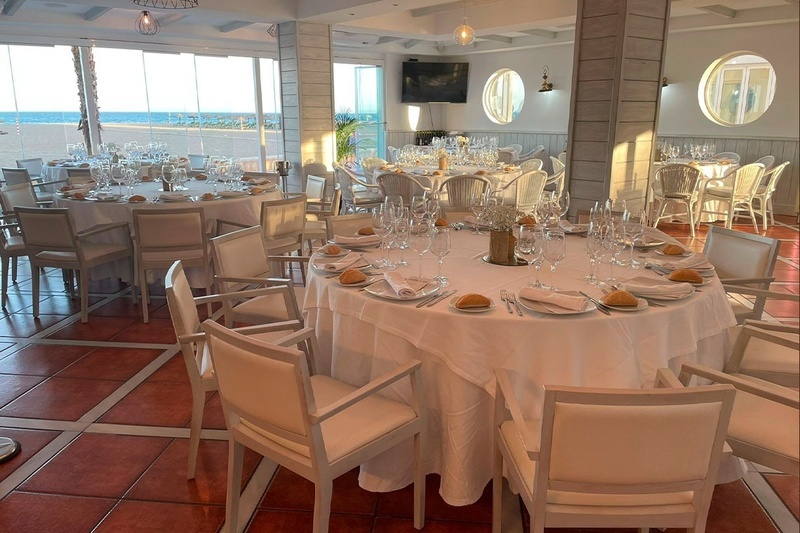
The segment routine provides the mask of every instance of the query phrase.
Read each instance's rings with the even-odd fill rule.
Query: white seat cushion
[[[233,311],[234,320],[250,323],[266,323],[287,320],[289,319],[286,309],[285,299],[281,294],[267,295],[248,299],[234,306]],[[305,291],[305,287],[299,286],[294,286],[294,292],[296,301],[301,305],[304,300]]]
[[[24,242],[21,236],[14,235],[7,238],[6,244],[4,249],[8,252],[15,251],[24,250]]]
[[[767,341],[759,338],[751,337],[744,356],[740,365],[740,372],[747,373],[747,371],[762,371],[796,375],[800,373],[800,359],[796,350]],[[769,332],[773,335],[797,342],[798,334],[779,332]]]
[[[800,452],[800,432],[798,410],[785,405],[762,398],[758,396],[737,390],[728,431],[729,438],[750,444],[797,460]]]
[[[727,186],[722,186],[720,187],[709,187],[706,191],[706,195],[723,198],[729,198],[732,192],[732,188]]]

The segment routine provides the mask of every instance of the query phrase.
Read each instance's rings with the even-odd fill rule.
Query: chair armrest
[[[534,443],[519,429],[525,427],[525,420],[518,402],[513,390],[507,371],[501,368],[495,370],[497,384],[499,391],[503,396],[506,404],[528,455],[531,460],[538,460],[540,443]]]
[[[309,414],[310,419],[313,424],[318,424],[328,419],[378,391],[383,389],[406,376],[412,375],[417,372],[421,371],[421,361],[415,360],[409,362],[402,366],[377,378],[366,385],[354,391],[336,402],[314,412]]]
[[[271,263],[272,261],[277,262],[303,262],[308,263],[310,259],[310,256],[302,256],[280,255],[269,255],[267,258]]]
[[[760,382],[753,380],[743,379],[733,375],[725,374],[714,369],[693,363],[684,363],[681,368],[680,381],[686,386],[689,382],[692,375],[710,380],[716,383],[729,384],[739,390],[800,410],[800,396],[795,392],[789,389],[778,386],[766,386],[766,382]]]
[[[111,230],[124,228],[128,229],[128,222],[118,222],[116,223],[111,223],[99,225],[93,227],[83,231],[77,233],[77,238],[80,240],[103,233]]]
[[[765,283],[771,283],[775,281],[775,277],[753,277],[751,278],[720,278],[720,282],[724,285],[738,285],[740,286],[748,284]]]
[[[222,234],[218,231],[222,225],[227,225],[235,227],[241,229],[249,228],[259,225],[257,224],[253,225],[249,225],[237,222],[220,219],[216,219],[216,227],[218,234]]]
[[[288,285],[293,281],[283,278],[267,277],[263,278],[257,277],[227,277],[216,275],[215,274],[214,279],[220,281],[236,283],[241,283],[258,284],[267,286]]]
[[[782,293],[763,289],[759,289],[740,285],[732,285],[725,282],[723,284],[723,289],[727,292],[754,296],[780,300],[787,300],[800,301],[800,295],[786,293]],[[757,322],[762,323],[762,320]]]
[[[752,337],[761,339],[771,343],[787,347],[796,350],[800,350],[800,342],[782,337],[771,332],[750,325],[748,326],[744,326],[740,335],[745,335],[748,337]],[[790,333],[798,333],[797,327]]]
[[[315,336],[315,332],[313,328],[307,327],[274,341],[275,344],[280,346],[287,347],[293,346],[305,341]]]
[[[251,326],[247,326],[238,328],[231,328],[231,330],[244,335],[251,335],[299,328],[301,326],[298,320],[289,320],[267,324]],[[181,344],[204,341],[207,336],[203,331],[198,333],[188,334],[178,336],[178,342]]]
[[[654,388],[683,388],[684,386],[675,374],[670,370],[666,368],[659,368],[657,371],[654,383]]]
[[[751,319],[746,319],[743,324],[743,326],[751,326],[759,329],[790,333],[796,333],[800,332],[800,328],[798,326],[794,326]],[[786,296],[794,296],[790,299],[800,299],[800,296],[796,295],[791,295],[787,293]]]
[[[194,301],[196,305],[211,303],[219,303],[230,300],[236,300],[260,296],[277,293],[284,292],[284,286],[288,290],[288,285],[278,285],[280,286],[264,287],[260,288],[213,295],[195,297]]]

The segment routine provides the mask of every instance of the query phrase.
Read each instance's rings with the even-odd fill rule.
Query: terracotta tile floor
[[[23,446],[22,454],[0,466],[0,531],[14,533],[34,532],[219,531],[224,521],[227,451],[222,410],[217,393],[208,393],[195,480],[185,480],[191,395],[182,357],[177,351],[162,288],[152,287],[151,324],[144,325],[124,286],[112,281],[92,284],[90,323],[82,325],[75,314],[79,303],[65,295],[59,271],[48,272],[43,282],[41,318],[32,320],[29,267],[22,260],[18,282],[10,288],[8,309],[0,316],[0,434],[16,438]],[[777,522],[796,530],[800,503],[800,483],[796,477],[753,470],[742,480],[716,487],[707,531],[755,533],[778,531]],[[252,512],[247,532],[299,532],[312,530],[313,485],[287,470],[275,470],[252,452],[245,457],[245,495]],[[412,532],[412,488],[381,495],[361,490],[355,469],[335,482],[330,525],[331,532]],[[475,504],[458,508],[447,505],[438,494],[438,475],[427,476],[426,532],[490,532],[491,510],[491,484]],[[781,224],[766,233],[783,241],[773,289],[797,294],[800,275],[800,239],[793,218],[781,217]],[[662,224],[660,228],[695,250],[701,250],[708,230],[703,226],[694,240],[684,225]],[[780,302],[768,305],[767,312],[776,320],[797,325],[800,315],[796,305]],[[514,531],[527,524],[527,513],[520,509]],[[752,232],[744,223],[735,229]]]

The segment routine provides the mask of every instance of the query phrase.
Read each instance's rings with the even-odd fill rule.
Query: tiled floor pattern
[[[145,326],[123,287],[111,282],[93,283],[89,324],[81,324],[76,315],[79,305],[64,294],[60,272],[48,272],[43,284],[41,317],[34,321],[31,316],[30,274],[25,261],[21,261],[18,283],[11,288],[7,313],[0,317],[0,434],[20,440],[23,453],[0,467],[0,531],[15,533],[32,532],[219,531],[224,520],[227,451],[219,395],[208,394],[195,481],[185,480],[191,391],[163,298],[151,302],[151,323]],[[800,502],[800,485],[796,477],[752,470],[742,480],[716,487],[708,524],[708,532],[746,532],[797,531]],[[244,506],[248,532],[299,532],[312,530],[313,485],[287,470],[277,469],[250,452],[246,457]],[[331,532],[413,532],[411,488],[380,495],[359,489],[355,470],[335,481]],[[490,531],[491,485],[477,503],[466,507],[450,507],[437,495],[438,475],[427,476],[426,532]],[[788,217],[766,234],[783,240],[773,289],[798,294],[800,247],[797,225]],[[660,228],[694,249],[702,249],[706,230],[691,240],[685,226],[665,224]],[[769,304],[767,312],[778,321],[796,324],[800,315],[796,305]],[[512,510],[508,531],[520,531],[527,523],[527,512]],[[744,224],[735,229],[753,231]]]

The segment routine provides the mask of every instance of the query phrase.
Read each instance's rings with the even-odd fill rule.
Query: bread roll
[[[85,199],[85,195],[83,193],[79,192],[78,192],[73,195],[73,199],[80,200],[81,200]]]
[[[668,244],[661,250],[664,255],[676,256],[681,255],[686,251],[682,246],[672,244]]]
[[[669,280],[673,281],[695,283],[702,283],[703,279],[699,272],[695,270],[691,269],[680,269],[672,272],[667,276]]]
[[[199,175],[198,173],[195,177],[196,180],[206,180],[208,175],[201,173]]]
[[[437,170],[432,172],[432,175],[437,176],[442,176],[443,174],[443,172],[439,170]]]
[[[322,253],[326,255],[337,255],[341,253],[341,249],[338,245],[334,244],[330,244],[322,248]]]
[[[634,295],[629,292],[621,290],[617,290],[611,292],[603,297],[602,301],[607,305],[614,306],[638,306],[638,300]]]
[[[68,185],[61,187],[60,190],[62,192],[67,192],[73,190],[73,187]]]
[[[533,216],[527,215],[522,217],[518,220],[519,225],[534,225],[536,224],[536,220]]]
[[[379,170],[387,170],[388,168],[388,166],[386,165],[380,165]]]
[[[204,200],[211,200],[215,199],[215,197],[213,193],[208,192],[206,193],[205,193],[200,197]]]
[[[366,236],[371,235],[375,235],[374,229],[372,227],[368,226],[369,227],[364,227],[360,228],[357,232],[358,235]]]
[[[128,198],[128,202],[133,203],[143,202],[146,201],[146,197],[145,197],[141,195],[133,195]]]
[[[448,226],[448,223],[446,219],[442,218],[438,218],[435,222],[435,226],[438,227],[444,227]]]
[[[488,173],[484,170],[479,170],[475,172],[475,175],[484,175]]]
[[[261,187],[254,187],[249,191],[253,194],[260,194],[266,191],[267,190]]]
[[[346,285],[360,283],[366,281],[367,278],[365,274],[359,270],[353,269],[348,269],[341,273],[338,278],[339,282]]]
[[[483,295],[475,293],[470,293],[460,297],[455,303],[455,307],[459,309],[468,309],[489,307],[491,304],[491,300],[487,297]]]

